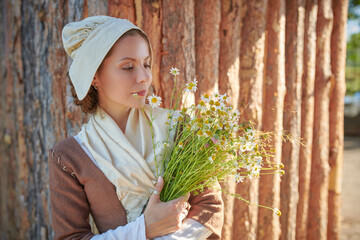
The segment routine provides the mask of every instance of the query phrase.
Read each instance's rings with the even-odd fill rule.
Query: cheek
[[[114,100],[120,100],[128,97],[133,89],[132,88],[131,83],[131,79],[129,75],[130,74],[125,74],[120,71],[120,70],[110,72],[105,76],[104,77],[104,90],[106,94],[110,98]]]

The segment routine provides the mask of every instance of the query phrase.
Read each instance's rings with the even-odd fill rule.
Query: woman
[[[65,51],[73,60],[69,70],[71,89],[75,104],[80,105],[83,111],[91,114],[89,120],[75,136],[70,136],[60,141],[49,149],[50,198],[52,218],[52,225],[56,239],[204,239],[219,239],[223,220],[223,204],[220,193],[209,189],[196,196],[190,194],[168,202],[162,202],[159,197],[164,181],[160,176],[157,180],[155,176],[163,174],[157,171],[152,148],[151,130],[147,122],[150,117],[150,106],[144,102],[152,81],[152,49],[148,38],[142,30],[127,20],[105,16],[93,16],[80,21],[67,24],[63,29],[62,36]],[[165,123],[168,113],[161,108],[151,109],[157,116],[153,123],[154,139],[158,141],[165,140],[167,128]],[[89,217],[93,218],[96,226],[92,227],[89,223]],[[161,149],[156,154],[163,154],[165,150]]]

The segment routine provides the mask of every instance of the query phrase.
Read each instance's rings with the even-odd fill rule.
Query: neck
[[[113,104],[115,105],[109,104],[100,104],[99,102],[99,107],[103,110],[114,120],[121,130],[125,133],[125,130],[129,114],[131,109],[130,107],[118,104]]]

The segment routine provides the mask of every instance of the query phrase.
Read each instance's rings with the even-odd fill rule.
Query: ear
[[[98,85],[99,82],[98,77],[98,73],[96,72],[94,76],[93,80],[91,84],[95,86]]]

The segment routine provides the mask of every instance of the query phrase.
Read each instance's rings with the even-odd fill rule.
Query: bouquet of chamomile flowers
[[[270,144],[271,133],[265,133],[255,129],[254,124],[250,121],[241,121],[240,112],[229,105],[229,96],[216,93],[211,95],[204,93],[197,105],[193,104],[187,107],[179,107],[181,95],[186,95],[197,90],[197,83],[196,79],[183,87],[180,91],[173,107],[171,107],[179,69],[173,68],[169,71],[174,77],[175,82],[171,102],[170,109],[166,109],[168,113],[168,119],[169,131],[175,131],[174,146],[170,149],[169,158],[162,159],[161,165],[163,169],[164,186],[160,196],[161,201],[168,201],[184,195],[189,192],[199,193],[206,187],[214,188],[216,182],[226,181],[230,175],[236,183],[241,183],[246,178],[257,178],[264,174],[284,174],[282,163],[278,164],[268,160],[273,156],[274,150]],[[216,187],[215,189],[225,192],[248,203],[267,208],[273,210],[278,217],[282,214],[278,209],[251,203],[237,194],[230,193]],[[159,107],[162,99],[154,94],[147,99],[152,108]],[[165,148],[170,145],[166,143],[159,143]],[[153,142],[154,150],[159,144]]]

